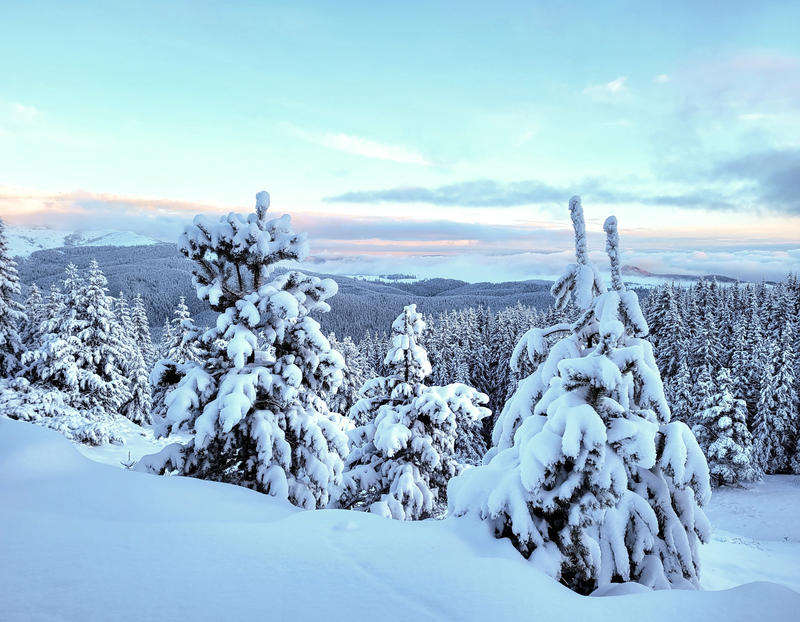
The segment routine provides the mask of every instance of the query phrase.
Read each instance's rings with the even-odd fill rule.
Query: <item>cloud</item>
[[[663,84],[671,81],[671,77],[669,75],[665,74],[658,74],[653,80],[653,82],[659,84]]]
[[[758,201],[770,210],[800,216],[800,149],[778,149],[754,153],[729,160],[718,165],[715,170],[716,174],[725,179],[749,183]]]
[[[797,271],[800,266],[800,249],[785,250],[746,250],[732,251],[721,249],[695,253],[690,251],[649,251],[627,250],[622,253],[625,264],[638,267],[655,274],[674,275],[721,275],[751,281],[784,279],[789,271]],[[524,251],[519,252],[460,254],[431,254],[410,256],[403,259],[403,272],[413,274],[419,278],[441,277],[456,278],[471,282],[486,281],[493,282],[534,279],[552,279],[561,273],[566,265],[574,260],[572,248],[567,247],[556,252]],[[322,253],[314,255],[315,270],[328,273],[378,275],[397,271],[397,258],[386,255],[331,254]],[[600,250],[594,250],[590,254],[603,273],[607,271],[608,257]],[[603,243],[589,245],[596,249]]]
[[[566,222],[528,222],[511,225],[495,225],[482,222],[456,222],[444,219],[426,221],[400,217],[358,217],[341,214],[298,212],[291,215],[296,230],[309,233],[315,270],[347,274],[376,274],[396,271],[400,260],[404,271],[423,276],[447,276],[469,280],[507,280],[555,277],[572,258],[572,232]],[[624,262],[656,273],[721,274],[744,279],[776,279],[800,268],[800,246],[789,235],[766,229],[734,233],[711,230],[693,231],[638,230],[623,232]],[[249,210],[250,206],[233,207],[191,202],[81,192],[51,193],[20,189],[0,188],[0,213],[14,224],[43,225],[66,229],[130,231],[171,242],[194,214]],[[733,175],[739,166],[766,177],[788,165],[782,158],[777,165],[767,156],[755,162],[728,162]],[[598,225],[587,232],[589,245],[598,264],[606,265],[603,234]],[[650,201],[675,201],[676,198],[652,196]],[[539,190],[545,197],[554,189],[546,187]]]
[[[493,180],[473,180],[434,188],[416,187],[401,187],[382,190],[350,192],[325,198],[326,202],[360,203],[421,203],[442,206],[481,207],[509,207],[544,202],[563,202],[567,193],[564,189],[534,180],[506,183]]]
[[[367,158],[392,161],[398,163],[430,166],[434,164],[417,152],[405,146],[389,145],[361,137],[342,133],[324,132],[312,132],[288,123],[282,123],[283,127],[287,128],[292,134],[308,142],[330,149]]]
[[[225,206],[194,202],[87,192],[82,190],[58,193],[16,188],[0,187],[0,215],[12,224],[31,226],[44,226],[69,230],[109,229],[123,231],[129,230],[158,239],[174,241],[183,226],[195,213],[221,212],[228,211]]]
[[[593,99],[599,101],[608,101],[629,92],[626,86],[627,77],[621,76],[607,83],[598,85],[592,85],[584,89],[583,93]]]
[[[724,196],[708,192],[693,191],[680,194],[650,194],[619,191],[608,188],[605,183],[592,179],[586,179],[564,187],[554,186],[538,180],[527,180],[507,183],[494,180],[474,180],[434,188],[414,187],[402,187],[379,190],[349,192],[325,198],[326,202],[341,203],[419,203],[450,207],[511,207],[527,205],[562,204],[578,190],[584,198],[607,204],[633,204],[695,208],[714,210],[736,210],[737,205]]]

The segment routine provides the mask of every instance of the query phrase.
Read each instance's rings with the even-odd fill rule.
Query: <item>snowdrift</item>
[[[800,609],[800,594],[771,582],[752,583],[723,591],[681,591],[649,592],[599,598],[578,596],[533,568],[505,540],[495,540],[482,524],[464,519],[407,523],[353,511],[301,511],[265,495],[234,486],[179,477],[157,477],[90,462],[54,431],[0,417],[0,617],[5,622],[48,620],[301,620],[578,620],[795,620]],[[640,592],[625,585],[616,592]]]

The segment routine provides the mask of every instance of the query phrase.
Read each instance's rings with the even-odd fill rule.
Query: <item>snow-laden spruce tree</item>
[[[528,335],[524,340],[536,357],[547,356],[540,365],[555,368],[545,391],[522,420],[509,447],[499,450],[487,464],[470,470],[449,482],[450,511],[456,515],[475,514],[488,522],[497,537],[509,537],[519,551],[546,572],[574,590],[585,594],[611,582],[635,581],[656,588],[698,585],[698,544],[709,536],[709,527],[701,508],[710,494],[707,463],[691,431],[682,422],[672,422],[650,342],[645,339],[648,330],[635,293],[626,290],[621,278],[616,218],[606,220],[607,250],[611,263],[612,289],[605,293],[595,279],[578,282],[571,267],[567,277],[574,279],[573,294],[587,308],[575,323],[552,332],[564,336],[549,349],[539,334]],[[586,237],[579,219],[573,217],[578,241]],[[518,391],[527,391],[522,382]]]
[[[345,364],[343,371],[343,378],[342,383],[338,388],[335,393],[325,396],[327,404],[333,412],[347,414],[352,406],[358,401],[360,389],[367,379],[367,362],[365,353],[360,350],[349,336],[339,340],[334,333],[329,333],[328,339],[333,349],[341,354]],[[356,426],[365,423],[364,421],[356,421]]]
[[[31,345],[23,357],[22,377],[14,381],[13,391],[0,396],[0,409],[11,417],[34,422],[57,430],[72,440],[95,445],[112,442],[124,443],[115,418],[119,407],[129,394],[119,366],[119,328],[110,310],[99,268],[88,283],[81,278],[76,267],[70,263],[66,270],[65,294],[54,284],[51,288],[35,346]]]
[[[148,368],[152,365],[156,357],[156,351],[152,341],[149,326],[149,321],[141,293],[137,293],[134,297],[131,307],[131,327],[143,359]]]
[[[24,308],[26,312],[26,318],[21,330],[20,335],[24,349],[26,350],[38,347],[41,336],[42,325],[47,317],[47,307],[39,287],[34,283],[31,287],[24,304]]]
[[[325,301],[337,292],[336,282],[291,271],[274,274],[275,264],[282,260],[304,261],[309,251],[305,235],[293,232],[289,217],[269,218],[269,194],[261,191],[256,197],[256,212],[246,216],[232,213],[215,221],[199,215],[180,237],[179,250],[194,262],[194,283],[199,297],[219,313],[216,325],[200,338],[207,348],[202,361],[192,366],[168,395],[165,432],[180,428],[194,430],[194,438],[186,445],[172,444],[156,455],[145,457],[136,468],[164,473],[169,472],[242,485],[282,498],[306,509],[326,506],[338,494],[348,442],[339,416],[331,413],[319,395],[341,383],[342,357],[331,349],[318,324],[308,313],[331,309]]]
[[[747,409],[744,400],[733,398],[731,378],[728,368],[721,368],[716,376],[714,393],[699,405],[701,409],[696,418],[697,423],[693,427],[693,431],[708,460],[711,480],[715,485],[735,485],[757,479],[761,476],[754,461],[752,437],[747,427]]]
[[[131,399],[130,389],[125,374],[125,356],[129,355],[107,293],[107,281],[95,259],[90,262],[87,279],[78,279],[76,272],[68,273],[66,300],[67,333],[75,336],[79,342],[74,353],[75,361],[78,371],[79,403],[89,408],[97,406],[109,414],[119,412],[120,408]]]
[[[794,334],[792,322],[787,321],[781,331],[779,341],[771,341],[762,377],[760,397],[758,402],[755,428],[753,432],[756,458],[764,472],[770,474],[784,474],[793,472],[792,464],[793,453],[799,439],[798,426],[800,415],[797,410],[798,398],[794,375]]]
[[[166,436],[169,432],[169,423],[166,419],[167,407],[166,398],[170,391],[175,388],[186,373],[198,364],[202,357],[202,352],[198,341],[200,332],[195,326],[184,297],[180,297],[179,301],[174,311],[172,320],[166,322],[162,336],[162,348],[164,356],[155,363],[149,375],[149,379],[152,390],[154,429],[156,436]]]
[[[185,298],[181,296],[175,309],[169,327],[168,335],[169,339],[166,345],[166,358],[176,363],[180,364],[199,361],[201,353],[197,343],[198,330],[195,326],[194,321],[185,302]]]
[[[464,384],[431,387],[423,383],[432,371],[427,352],[419,344],[425,325],[414,304],[405,307],[392,324],[391,344],[384,360],[387,374],[367,381],[361,389],[361,398],[350,410],[351,420],[367,422],[351,432],[352,449],[348,458],[344,491],[339,502],[341,507],[367,511],[391,518],[405,520],[418,520],[442,514],[446,503],[446,488],[448,480],[461,471],[462,465],[456,457],[456,442],[459,425],[472,425],[490,412],[480,405],[489,400],[487,396]]]
[[[558,373],[558,365],[561,360],[578,356],[582,346],[582,337],[572,331],[572,323],[562,322],[556,324],[530,328],[518,342],[511,356],[510,369],[519,373],[527,364],[536,370],[518,383],[515,391],[504,405],[492,431],[492,446],[485,455],[484,463],[488,463],[498,452],[512,446],[516,432],[524,420],[531,414],[552,380]],[[586,244],[585,222],[580,197],[575,196],[570,199],[569,208],[575,234],[576,263],[568,266],[565,272],[550,289],[555,301],[555,308],[563,310],[573,302],[583,312],[591,306],[595,296],[605,292],[605,287],[597,267],[590,261]]]
[[[23,374],[30,382],[44,384],[66,395],[68,403],[72,403],[77,396],[78,386],[78,370],[75,359],[80,343],[75,333],[74,317],[66,305],[66,297],[54,283],[50,289],[45,308],[45,315],[38,329],[36,341],[31,343],[23,356]],[[71,264],[67,268],[68,275],[72,273],[77,279],[77,268]]]
[[[134,329],[131,310],[124,292],[120,292],[118,297],[114,300],[112,305],[118,332],[118,338],[124,350],[121,363],[122,371],[128,383],[128,399],[120,406],[120,413],[135,423],[140,424],[151,423],[152,398],[149,380],[149,370],[138,342],[138,335]]]
[[[9,252],[5,232],[5,224],[0,218],[0,378],[9,377],[20,369],[20,359],[24,350],[20,332],[26,321],[26,315],[22,306],[17,299],[21,292],[17,267]]]

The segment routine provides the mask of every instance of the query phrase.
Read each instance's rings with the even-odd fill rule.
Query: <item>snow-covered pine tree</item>
[[[67,308],[65,296],[54,282],[51,286],[45,306],[45,315],[39,327],[36,343],[29,346],[22,359],[24,376],[32,383],[42,384],[63,394],[62,400],[70,404],[76,402],[78,387],[78,370],[75,359],[80,343],[77,336],[73,313]],[[77,287],[77,268],[71,264],[67,267],[68,279],[72,274],[73,282]]]
[[[404,520],[424,519],[444,513],[447,481],[461,470],[462,466],[456,458],[456,443],[459,425],[472,425],[490,413],[480,405],[489,398],[464,384],[430,387],[423,383],[432,371],[427,353],[419,344],[425,325],[414,304],[406,306],[392,324],[392,342],[384,360],[388,375],[368,380],[361,390],[361,398],[349,412],[352,420],[366,422],[351,432],[352,449],[348,458],[344,492],[339,502],[342,507],[369,511],[386,517]]]
[[[359,398],[359,392],[367,378],[367,364],[366,357],[348,335],[342,340],[337,339],[334,333],[329,333],[328,339],[332,349],[340,353],[343,358],[345,365],[343,369],[343,381],[335,393],[326,396],[326,400],[331,411],[346,415]],[[365,422],[353,422],[357,425]]]
[[[130,307],[124,292],[120,291],[119,296],[113,301],[113,310],[119,331],[119,339],[125,350],[121,365],[128,384],[129,399],[121,406],[120,411],[125,417],[138,424],[151,423],[152,398],[149,380],[149,370],[137,341],[138,336],[135,332]]]
[[[163,355],[153,366],[149,378],[152,394],[154,429],[156,436],[167,436],[170,431],[167,419],[167,395],[174,389],[189,370],[196,366],[204,356],[199,342],[200,332],[195,326],[184,297],[180,297],[171,321],[166,320],[161,339],[161,348]]]
[[[175,309],[169,328],[168,335],[169,339],[166,350],[166,358],[176,363],[181,364],[189,362],[198,362],[200,358],[200,350],[197,343],[198,330],[195,326],[194,321],[185,302],[185,298],[181,296]]]
[[[156,351],[153,345],[149,325],[149,321],[141,294],[137,293],[134,297],[131,307],[131,313],[132,329],[142,357],[148,369],[156,359]]]
[[[152,398],[149,380],[149,371],[141,350],[136,340],[130,308],[124,293],[120,292],[118,298],[114,300],[113,307],[118,333],[118,338],[124,350],[121,365],[122,372],[126,379],[128,387],[128,399],[120,406],[120,413],[135,423],[140,424],[151,423]]]
[[[169,317],[165,318],[160,337],[158,352],[161,358],[165,358],[172,339],[170,321]]]
[[[31,287],[28,295],[24,304],[26,312],[26,319],[20,332],[20,336],[24,347],[27,350],[39,347],[43,322],[47,319],[47,308],[39,288],[35,282]]]
[[[688,337],[688,331],[684,321],[679,311],[672,286],[665,286],[664,295],[666,307],[657,343],[658,352],[657,361],[663,380],[674,378],[678,372],[681,358],[685,357]],[[651,341],[656,349],[656,343]]]
[[[0,377],[9,377],[18,371],[20,367],[20,362],[24,349],[20,333],[26,321],[26,313],[17,298],[21,292],[16,262],[12,258],[9,252],[5,232],[5,223],[0,218]]]
[[[794,376],[794,330],[791,321],[786,321],[778,342],[772,340],[768,356],[769,364],[765,366],[762,378],[760,398],[758,404],[757,421],[753,436],[756,450],[757,461],[765,473],[772,474],[792,473],[792,458],[798,442],[798,420],[797,403],[798,399]]]
[[[135,344],[138,336],[134,334],[133,324],[130,306],[124,292],[120,291],[118,297],[113,302],[112,308],[117,321],[122,331],[125,340]]]
[[[72,317],[71,326],[66,327],[70,334],[78,338],[79,344],[74,353],[75,360],[78,370],[79,402],[87,408],[98,406],[106,413],[116,413],[132,398],[124,371],[127,350],[111,306],[106,287],[107,281],[95,259],[90,262],[87,278],[83,280],[77,279],[77,272],[68,273],[66,299],[67,315]]]
[[[715,485],[734,485],[760,478],[760,474],[754,462],[752,437],[747,427],[747,409],[744,401],[733,396],[731,377],[728,369],[723,367],[716,376],[714,394],[708,397],[699,405],[701,409],[697,416],[693,431],[708,460],[711,480]]]
[[[657,588],[698,583],[697,542],[708,537],[708,524],[700,507],[709,496],[708,466],[690,430],[681,422],[669,422],[670,415],[650,343],[644,339],[648,330],[634,293],[626,290],[621,279],[615,218],[606,220],[607,250],[611,261],[613,290],[594,297],[579,320],[560,332],[565,336],[551,348],[542,365],[555,358],[555,373],[532,412],[523,418],[510,447],[500,450],[490,461],[451,480],[449,487],[450,509],[455,515],[474,514],[491,523],[497,537],[509,537],[517,548],[536,565],[576,591],[587,593],[610,582],[635,581]],[[577,239],[586,234],[576,226]]]
[[[561,360],[578,356],[582,347],[582,337],[572,331],[572,323],[561,322],[544,328],[534,327],[529,329],[517,343],[510,360],[510,367],[513,372],[522,372],[526,363],[536,371],[519,381],[514,392],[506,402],[495,424],[492,434],[492,444],[484,458],[484,463],[488,463],[499,452],[512,446],[516,432],[525,419],[532,414],[536,405],[547,390],[551,380],[558,375],[558,365]],[[580,197],[575,196],[570,199],[569,208],[575,234],[576,263],[568,265],[565,273],[552,285],[551,292],[555,300],[555,309],[566,310],[572,301],[580,310],[586,310],[592,305],[595,296],[606,291],[597,267],[589,260],[586,242],[585,222]]]
[[[672,418],[677,421],[681,421],[689,425],[692,421],[695,414],[695,387],[688,361],[689,357],[688,347],[688,343],[684,342],[684,350],[679,359],[676,375],[670,381],[668,388],[668,401],[671,405]]]
[[[323,507],[338,495],[347,443],[340,416],[330,413],[320,394],[341,384],[342,357],[333,351],[310,312],[330,310],[327,300],[337,292],[336,282],[289,271],[274,276],[275,263],[282,260],[304,261],[309,251],[305,235],[293,232],[289,217],[268,218],[269,194],[261,191],[256,197],[256,212],[246,216],[232,213],[215,221],[199,215],[180,237],[179,250],[194,262],[194,281],[198,296],[220,314],[215,325],[200,338],[206,349],[202,362],[191,367],[166,398],[168,408],[165,429],[192,428],[196,435],[187,445],[173,444],[154,456],[147,456],[136,466],[141,471],[170,472],[246,486],[285,499],[303,508]]]

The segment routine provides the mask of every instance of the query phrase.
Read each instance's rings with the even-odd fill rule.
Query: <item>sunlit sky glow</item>
[[[318,269],[346,272],[401,272],[492,280],[529,278],[555,273],[571,252],[567,201],[572,194],[582,194],[593,246],[602,251],[601,222],[611,212],[619,217],[625,262],[656,272],[720,273],[743,278],[775,278],[800,269],[800,2],[762,2],[632,2],[374,3],[34,2],[3,5],[0,26],[0,212],[11,224],[128,230],[171,241],[193,213],[250,209],[256,190],[269,189],[276,213],[290,212],[298,229],[308,230]]]

